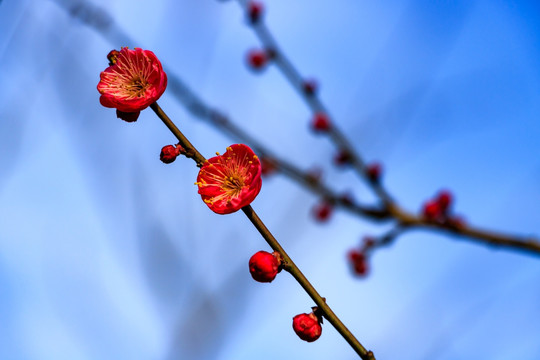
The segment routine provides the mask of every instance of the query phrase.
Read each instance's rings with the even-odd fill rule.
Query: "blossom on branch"
[[[364,252],[355,249],[348,252],[348,257],[353,273],[358,276],[365,276],[368,274],[369,268],[366,256]]]
[[[262,167],[258,157],[254,153],[247,145],[241,144],[235,144],[228,147],[225,153],[209,159],[205,162],[199,172],[196,184],[199,188],[198,192],[201,196],[203,200],[211,210],[219,214],[227,214],[235,212],[245,206],[249,205],[256,197],[260,191],[262,185],[261,172]]]
[[[327,200],[323,199],[323,200],[314,206],[312,210],[312,213],[316,221],[317,221],[321,223],[327,222],[330,218],[333,212],[333,204],[331,203]]]
[[[270,54],[266,50],[262,49],[251,49],[247,54],[246,60],[250,68],[254,70],[259,71],[265,68],[271,58]]]
[[[306,95],[311,96],[312,96],[316,93],[318,89],[318,85],[316,81],[312,79],[308,80],[304,80],[302,83],[302,89]]]
[[[247,9],[249,18],[251,23],[253,24],[257,23],[260,19],[264,10],[264,7],[262,3],[257,1],[249,1]]]
[[[177,144],[178,145],[167,145],[162,148],[160,154],[160,159],[163,163],[167,164],[171,163],[175,161],[177,157],[185,151],[181,145]]]
[[[254,280],[261,282],[272,282],[275,278],[277,274],[280,270],[281,260],[281,255],[277,252],[271,253],[264,251],[259,251],[252,256],[249,261],[249,267],[250,273]]]
[[[331,123],[329,118],[328,115],[322,112],[317,112],[319,113],[314,114],[311,124],[312,129],[316,132],[327,132],[329,131],[331,127]]]
[[[293,319],[293,328],[296,334],[303,340],[307,342],[312,342],[316,340],[320,337],[322,332],[321,321],[315,314],[314,312],[309,314],[305,313],[297,315]]]
[[[167,77],[160,62],[152,51],[135,48],[133,51],[125,47],[118,51],[110,52],[108,57],[111,65],[100,74],[100,81],[97,86],[97,88],[101,95],[100,102],[103,106],[111,108],[117,108],[117,116],[127,121],[134,121],[135,115],[159,99],[165,90],[167,85]]]
[[[382,165],[379,163],[374,163],[368,164],[365,171],[366,171],[366,175],[371,182],[375,183],[379,183],[380,181],[381,176],[382,172]]]
[[[435,198],[429,200],[423,205],[422,212],[424,219],[431,222],[448,223],[452,222],[450,214],[451,213],[450,208],[453,202],[453,196],[451,192],[447,190],[441,190]]]

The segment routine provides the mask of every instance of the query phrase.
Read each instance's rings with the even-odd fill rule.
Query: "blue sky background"
[[[0,359],[221,359],[355,359],[355,354],[328,323],[320,339],[310,345],[299,340],[291,330],[292,316],[309,311],[313,303],[290,276],[283,273],[271,284],[255,283],[246,268],[250,255],[268,247],[241,213],[221,217],[209,211],[195,191],[196,166],[184,159],[167,166],[158,161],[160,147],[175,140],[150,110],[144,111],[135,125],[116,120],[114,110],[101,107],[96,87],[109,50],[123,46],[151,48],[169,70],[182,78],[201,98],[227,114],[265,144],[305,169],[318,165],[325,169],[325,181],[366,201],[373,198],[352,172],[333,168],[334,147],[325,138],[313,135],[308,128],[310,112],[275,67],[255,75],[244,66],[245,51],[259,45],[236,1],[93,1],[108,11],[124,35],[108,40],[68,14],[60,0],[3,0],[0,7]],[[519,234],[540,234],[538,204],[540,197],[540,5],[535,1],[377,1],[267,0],[267,24],[301,73],[321,82],[320,95],[343,130],[367,160],[380,160],[385,166],[384,184],[407,209],[414,210],[441,188],[449,188],[456,194],[456,211],[478,226]],[[328,225],[314,224],[309,211],[318,199],[284,177],[267,178],[253,206],[349,329],[381,360],[540,359],[540,258],[432,233],[409,232],[392,246],[373,255],[371,276],[364,280],[351,277],[344,255],[365,234],[380,234],[386,229],[338,210]],[[209,156],[235,142],[191,115],[168,91],[158,102],[205,156]]]

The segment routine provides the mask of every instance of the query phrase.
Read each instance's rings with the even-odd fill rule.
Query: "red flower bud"
[[[268,62],[269,58],[268,54],[265,50],[257,49],[253,49],[248,52],[247,56],[247,60],[248,64],[252,69],[257,70],[262,70]]]
[[[314,206],[313,210],[313,214],[315,218],[318,222],[325,222],[329,220],[332,214],[333,210],[333,205],[326,201],[323,201]]]
[[[164,163],[168,164],[174,162],[179,154],[180,152],[181,147],[179,148],[172,145],[165,145],[161,150],[160,156],[160,160]]]
[[[314,115],[314,116],[312,120],[312,124],[311,124],[314,131],[319,132],[325,132],[329,130],[331,125],[330,121],[328,117],[325,113],[319,112]]]
[[[427,202],[426,202],[423,207],[423,215],[426,220],[430,221],[434,221],[439,220],[442,214],[441,210],[440,205],[437,201],[431,200]]]
[[[353,272],[354,274],[359,276],[363,276],[367,275],[369,269],[366,257],[364,253],[360,251],[356,250],[351,250],[348,254],[348,258],[352,267]]]
[[[252,24],[253,24],[257,23],[260,19],[262,15],[264,9],[263,4],[257,1],[249,1],[248,6],[248,12],[249,18]]]
[[[334,161],[336,165],[345,165],[350,164],[352,160],[352,154],[345,150],[340,150],[342,151],[338,152],[334,158]]]
[[[271,253],[264,251],[259,251],[252,256],[249,261],[249,268],[251,275],[253,279],[259,282],[272,282],[275,278],[277,274],[280,270],[279,267],[281,263],[279,253],[275,252],[271,254]]]
[[[109,66],[111,66],[115,64],[120,53],[119,51],[112,49],[107,56],[107,58],[109,61]]]
[[[305,94],[310,96],[315,94],[316,92],[318,87],[316,81],[314,80],[305,80],[302,84],[302,88]]]
[[[366,168],[366,174],[369,180],[377,184],[380,180],[381,175],[382,171],[382,167],[381,164],[377,163],[371,163],[373,164],[369,164]]]
[[[293,319],[293,328],[296,334],[303,340],[308,342],[312,342],[318,339],[322,332],[322,328],[319,320],[313,312],[309,314],[304,313],[297,315]]]
[[[453,200],[453,196],[452,196],[451,192],[450,192],[446,190],[442,190],[444,191],[440,191],[438,195],[436,200],[439,205],[440,208],[442,213],[447,213],[448,210]]]

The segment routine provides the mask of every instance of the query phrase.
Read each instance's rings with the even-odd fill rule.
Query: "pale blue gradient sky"
[[[342,190],[352,189],[360,200],[372,198],[353,173],[336,169],[331,165],[334,149],[327,140],[308,131],[309,111],[275,67],[254,76],[244,65],[244,52],[258,44],[235,1],[93,1],[107,9],[133,43],[109,42],[49,0],[5,0],[0,4],[0,282],[0,359],[104,359],[355,359],[354,353],[328,323],[321,338],[311,345],[300,341],[291,330],[292,316],[309,310],[313,302],[286,273],[269,285],[252,281],[247,269],[247,260],[256,250],[269,249],[241,213],[221,217],[210,212],[200,199],[193,184],[198,170],[185,159],[168,166],[158,162],[159,149],[175,140],[149,109],[135,125],[116,120],[114,111],[100,106],[96,86],[110,49],[128,45],[150,49],[205,100],[236,120],[265,144],[305,169],[317,164],[325,167],[325,180]],[[385,168],[384,181],[391,193],[409,210],[419,209],[423,201],[442,188],[449,188],[457,195],[456,211],[478,226],[523,234],[540,234],[538,205],[540,197],[540,7],[536,1],[377,1],[267,0],[267,23],[300,72],[321,82],[321,97],[339,124],[367,160],[380,160]],[[267,179],[253,206],[349,328],[382,360],[540,359],[540,258],[429,233],[411,232],[401,237],[394,246],[374,254],[371,275],[363,281],[351,277],[344,255],[365,233],[378,234],[385,229],[338,211],[328,225],[315,225],[308,213],[317,198],[280,176]],[[159,103],[205,156],[221,150],[234,141],[193,117],[167,91]]]

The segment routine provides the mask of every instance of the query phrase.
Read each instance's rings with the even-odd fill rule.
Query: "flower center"
[[[125,90],[130,93],[131,97],[140,97],[144,96],[145,93],[150,84],[143,78],[139,76],[135,76],[131,81],[131,82],[125,85]]]
[[[228,195],[229,196],[238,196],[244,186],[245,185],[243,177],[242,177],[238,174],[235,173],[228,177],[225,177],[221,187]]]

